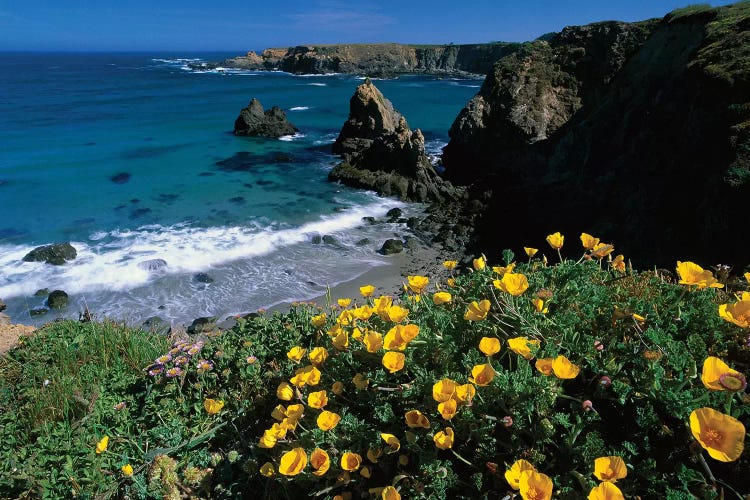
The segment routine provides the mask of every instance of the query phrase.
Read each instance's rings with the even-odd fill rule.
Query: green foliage
[[[0,435],[5,446],[0,451],[0,497],[81,497],[178,498],[182,497],[234,498],[250,490],[265,498],[296,498],[308,495],[365,497],[391,484],[406,498],[501,498],[511,492],[503,472],[522,457],[553,480],[559,498],[583,498],[594,485],[593,462],[600,456],[618,455],[628,464],[628,476],[616,483],[628,497],[709,498],[720,488],[726,496],[750,490],[742,471],[750,467],[747,454],[728,464],[708,458],[693,438],[687,423],[693,409],[709,406],[750,424],[747,394],[707,390],[700,378],[705,357],[716,356],[746,375],[750,362],[746,331],[718,317],[717,305],[735,299],[716,289],[692,290],[657,272],[618,272],[597,259],[585,258],[548,265],[537,257],[511,271],[525,275],[530,287],[515,297],[495,285],[508,268],[456,271],[435,270],[427,292],[405,294],[393,303],[409,309],[403,323],[418,326],[417,336],[397,347],[393,312],[381,298],[358,299],[346,307],[294,304],[288,313],[240,320],[235,328],[200,342],[190,339],[172,341],[112,324],[64,322],[52,324],[0,359]],[[279,471],[282,454],[301,447],[309,459],[316,447],[330,456],[330,470],[318,477],[311,462],[299,474],[287,478]],[[300,368],[310,366],[309,352],[323,346],[329,357],[319,366],[320,380],[297,384],[292,401],[279,401],[275,388],[292,380]],[[461,399],[455,391],[456,410],[440,412],[432,387],[443,378],[474,389],[477,394]],[[581,370],[571,380],[543,374],[536,362],[564,355]],[[405,354],[404,368],[388,370],[383,364],[384,348],[368,349],[363,339],[374,331],[381,334],[390,350]],[[325,432],[316,421],[322,410],[307,406],[309,393],[326,390],[326,410],[342,416],[337,426]],[[474,322],[464,318],[471,301],[490,301],[488,317]],[[507,340],[522,337],[539,342],[526,357],[510,349]],[[275,424],[288,426],[273,447],[260,447],[260,438]],[[347,450],[362,456],[359,470],[343,471],[340,458]],[[483,336],[500,340],[502,349],[488,357],[477,348]],[[404,414],[416,409],[430,420],[426,427],[408,428]],[[450,427],[456,436],[450,449],[438,449],[433,437]],[[452,293],[451,302],[435,305],[431,292],[438,289]],[[472,370],[489,363],[495,376],[484,382]],[[206,398],[224,402],[218,413],[208,414]],[[295,346],[308,350],[297,362],[286,355]],[[394,434],[400,443],[396,450],[387,445],[381,433]],[[109,435],[107,451],[95,453],[96,442]],[[288,418],[293,403],[303,405],[303,415]],[[120,467],[131,464],[134,475],[126,478]],[[259,472],[266,462],[274,469],[266,477]],[[504,252],[505,266],[512,266],[513,253]],[[697,459],[702,452],[711,473]],[[543,299],[541,309],[531,299]]]

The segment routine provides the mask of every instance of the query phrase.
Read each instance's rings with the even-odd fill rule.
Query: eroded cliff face
[[[499,249],[513,245],[543,241],[544,234],[559,230],[576,236],[584,230],[612,242],[640,267],[656,264],[673,267],[675,259],[744,265],[750,261],[745,244],[744,221],[750,189],[750,4],[738,4],[716,9],[676,12],[663,19],[632,24],[604,23],[571,28],[523,46],[494,65],[477,96],[472,99],[453,124],[443,158],[450,181],[473,186],[474,191],[492,191],[491,203],[480,226],[480,245]]]
[[[296,74],[346,73],[367,75],[375,77],[388,77],[409,73],[420,73],[454,75],[485,74],[495,61],[512,51],[519,44],[503,43],[490,43],[486,44],[454,45],[354,44],[299,46],[287,48],[272,48],[264,50],[260,55],[250,51],[247,55],[224,60],[218,63],[208,63],[209,68],[218,66],[256,70],[279,70]]]

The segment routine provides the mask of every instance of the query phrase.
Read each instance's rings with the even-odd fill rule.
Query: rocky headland
[[[634,23],[606,22],[569,28],[519,46],[494,63],[479,92],[460,113],[450,130],[451,139],[444,151],[445,178],[489,202],[476,231],[481,249],[501,249],[522,241],[534,242],[553,230],[576,234],[586,230],[608,241],[623,242],[616,247],[640,267],[654,265],[673,266],[675,259],[693,259],[710,264],[747,265],[745,219],[750,192],[750,4],[742,3],[720,8],[696,6],[678,10],[661,19]]]
[[[191,63],[193,69],[229,68],[251,70],[283,71],[295,74],[316,74],[339,73],[360,74],[375,77],[392,77],[402,74],[417,73],[456,76],[483,75],[490,69],[495,61],[514,50],[518,44],[495,42],[496,43],[456,45],[452,44],[442,45],[374,44],[344,44],[297,46],[285,48],[268,48],[259,54],[251,51],[245,55],[227,59],[219,62]]]

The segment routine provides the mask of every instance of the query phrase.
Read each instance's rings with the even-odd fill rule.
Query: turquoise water
[[[152,315],[178,322],[202,315],[223,316],[317,295],[328,285],[346,281],[388,261],[374,252],[374,244],[404,229],[396,226],[366,226],[362,216],[380,216],[401,203],[327,182],[327,174],[336,160],[328,151],[348,113],[348,101],[362,77],[349,75],[295,76],[279,72],[193,71],[186,67],[188,59],[218,60],[231,54],[0,54],[0,205],[0,295],[14,320],[40,323],[61,315],[75,317],[84,306],[99,314],[135,322]],[[447,131],[459,110],[478,89],[479,80],[440,80],[420,75],[375,82],[414,127],[422,128],[430,151],[436,154],[447,141]],[[278,104],[301,131],[281,140],[234,137],[232,131],[234,119],[254,96],[267,107]],[[70,240],[78,251],[78,258],[63,267],[21,262],[22,256],[37,245]],[[31,319],[27,310],[44,305],[33,293],[41,288],[66,290],[71,296],[70,308]],[[311,244],[313,234],[332,234],[341,242],[338,247]],[[167,266],[153,273],[138,264],[155,258],[166,260]],[[195,281],[195,273],[207,273],[214,281],[208,284]],[[372,245],[354,244],[367,236]]]

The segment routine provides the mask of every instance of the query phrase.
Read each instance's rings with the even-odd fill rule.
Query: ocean
[[[388,259],[375,251],[386,238],[408,234],[403,224],[366,224],[363,216],[381,218],[394,206],[414,215],[423,208],[328,182],[326,177],[337,159],[329,150],[348,114],[349,99],[364,77],[352,75],[302,75],[222,69],[199,71],[189,69],[188,62],[219,60],[236,54],[148,54],[0,53],[0,294],[14,323],[40,324],[62,317],[76,318],[86,307],[96,315],[136,324],[155,315],[169,322],[187,322],[199,316],[225,317],[320,295],[329,286],[354,279],[374,267],[388,264]],[[414,127],[423,130],[429,153],[437,155],[448,140],[448,129],[461,108],[478,91],[481,81],[410,75],[374,83]],[[277,104],[300,130],[296,135],[275,139],[234,137],[233,121],[254,96],[267,108]],[[77,259],[62,266],[22,262],[23,256],[38,245],[69,241],[78,251]],[[44,308],[46,297],[35,293],[42,289],[67,291],[71,301],[67,308],[32,316],[30,310]],[[333,235],[337,244],[313,244],[314,235]],[[167,265],[150,272],[142,262],[161,258]]]

